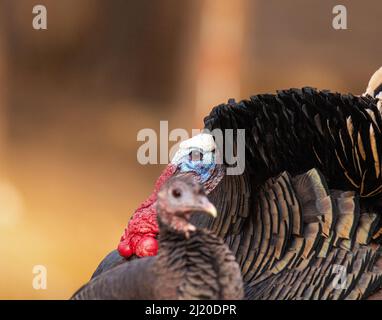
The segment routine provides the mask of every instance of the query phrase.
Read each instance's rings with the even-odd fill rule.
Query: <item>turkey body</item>
[[[168,233],[160,236],[161,247],[157,256],[138,259],[118,265],[95,277],[75,294],[72,299],[77,300],[100,299],[104,300],[165,299],[241,299],[243,295],[242,281],[239,269],[232,254],[222,240],[206,230],[193,233],[188,240],[179,235]]]
[[[239,267],[234,256],[222,240],[208,230],[198,229],[189,222],[190,217],[195,211],[216,217],[216,209],[208,200],[201,186],[191,178],[187,178],[174,178],[166,183],[161,190],[157,205],[158,215],[158,222],[160,230],[159,239],[160,250],[157,256],[136,259],[127,263],[120,263],[97,275],[88,283],[78,290],[71,299],[77,300],[100,299],[104,300],[163,299],[243,299],[243,283]],[[111,265],[105,265],[106,269]]]
[[[294,177],[285,172],[267,180],[253,196],[252,201],[247,202],[245,195],[237,193],[236,187],[245,185],[244,177],[233,176],[224,178],[223,182],[210,195],[211,201],[217,203],[217,207],[228,214],[212,221],[196,215],[197,224],[204,225],[223,238],[234,254],[240,266],[246,290],[246,299],[365,299],[382,286],[382,266],[381,251],[378,245],[371,243],[378,228],[380,217],[377,213],[361,210],[360,199],[355,193],[328,189],[323,176],[319,171],[313,169],[305,173]],[[237,206],[237,203],[248,203],[248,206]],[[219,187],[224,188],[223,198]],[[219,197],[218,203],[214,198]]]
[[[213,109],[205,119],[205,128],[211,132],[215,129],[245,129],[245,171],[239,175],[225,175],[209,193],[209,198],[221,214],[216,220],[204,216],[195,215],[191,221],[197,226],[207,228],[223,239],[235,256],[240,267],[245,284],[246,299],[365,299],[378,293],[382,286],[381,235],[381,210],[382,179],[381,175],[382,133],[381,103],[371,95],[356,96],[305,88],[279,91],[275,94],[257,95],[238,103],[232,100]],[[225,155],[225,143],[218,152]],[[231,166],[224,158],[224,168]]]
[[[379,247],[375,244],[380,238],[381,216],[380,201],[382,184],[381,177],[381,115],[374,98],[335,94],[327,91],[322,92],[309,88],[281,91],[274,95],[260,95],[252,97],[249,101],[233,102],[215,107],[205,121],[206,129],[246,129],[246,168],[241,176],[225,176],[221,182],[210,194],[211,200],[224,215],[213,222],[202,217],[195,223],[206,226],[225,239],[234,253],[241,267],[249,299],[364,299],[380,288],[382,271]],[[340,288],[333,282],[338,268],[343,270],[347,285]]]

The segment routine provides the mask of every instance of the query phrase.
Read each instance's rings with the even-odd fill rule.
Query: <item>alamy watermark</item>
[[[33,277],[32,281],[32,285],[33,289],[38,290],[46,290],[47,288],[47,268],[43,265],[35,265],[32,270]]]
[[[43,5],[35,5],[32,10],[32,12],[34,16],[32,22],[33,29],[38,30],[47,30],[47,8]]]
[[[137,161],[141,164],[167,164],[173,159],[177,152],[181,143],[202,133],[209,134],[213,137],[215,146],[214,151],[216,154],[213,161],[217,164],[227,164],[227,175],[239,175],[243,173],[245,168],[245,129],[224,129],[226,130],[216,129],[210,131],[206,129],[192,129],[191,136],[187,130],[180,128],[173,129],[169,133],[168,125],[168,121],[160,121],[160,125],[159,134],[154,130],[150,128],[145,128],[140,130],[137,135],[137,141],[145,142],[137,149]],[[177,142],[173,145],[169,151],[169,142]],[[200,151],[203,152],[203,147],[200,145]],[[198,148],[198,144],[193,147]]]
[[[347,289],[347,270],[345,266],[334,264],[333,267],[332,272],[337,275],[333,278],[332,285],[334,289],[338,290],[342,290]]]
[[[335,14],[335,15],[332,21],[332,27],[336,30],[345,30],[348,28],[347,25],[347,8],[343,5],[337,5],[333,7],[332,13]]]
[[[43,5],[39,4],[32,7],[32,12],[34,16],[32,21],[32,25],[35,30],[47,30],[47,8]],[[345,5],[338,4],[333,7],[332,12],[335,16],[333,18],[332,23],[332,27],[336,30],[347,30],[347,9]]]

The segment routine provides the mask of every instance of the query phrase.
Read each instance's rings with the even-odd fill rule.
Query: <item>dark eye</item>
[[[178,189],[174,189],[172,192],[173,197],[178,198],[180,198],[182,195],[181,191]]]
[[[189,153],[189,159],[192,161],[199,161],[203,160],[203,153],[201,153],[201,152],[197,150],[194,150]]]

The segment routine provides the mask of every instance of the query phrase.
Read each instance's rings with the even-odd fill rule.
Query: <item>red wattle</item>
[[[120,255],[124,257],[128,257],[132,255],[133,253],[133,251],[127,242],[123,241],[121,241],[118,246],[118,251]]]
[[[157,219],[155,205],[158,191],[165,181],[166,181],[176,172],[176,166],[170,163],[165,169],[157,180],[155,184],[153,193],[138,207],[129,222],[127,228],[126,228],[118,246],[118,251],[121,256],[127,258],[134,254],[141,257],[156,255],[158,250],[157,240],[155,239],[159,231],[157,223]]]
[[[136,255],[140,257],[149,256],[154,256],[157,254],[158,250],[158,242],[155,238],[147,236],[144,236],[139,242],[136,247]]]

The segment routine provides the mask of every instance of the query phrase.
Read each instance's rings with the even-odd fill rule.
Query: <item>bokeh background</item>
[[[242,99],[256,93],[273,92],[277,89],[306,86],[358,94],[363,92],[370,76],[382,64],[381,25],[382,4],[380,0],[353,1],[309,0],[156,0],[0,0],[0,299],[66,299],[89,278],[102,258],[117,245],[120,236],[132,212],[149,194],[163,165],[140,165],[136,159],[138,131],[143,128],[159,129],[159,120],[169,120],[169,128],[201,128],[203,118],[213,106],[230,98]],[[32,28],[32,7],[37,4],[45,4],[48,11],[48,31],[37,31]],[[332,27],[332,8],[338,3],[348,8],[348,30],[335,31]],[[45,265],[48,271],[48,290],[33,290],[33,265]]]

